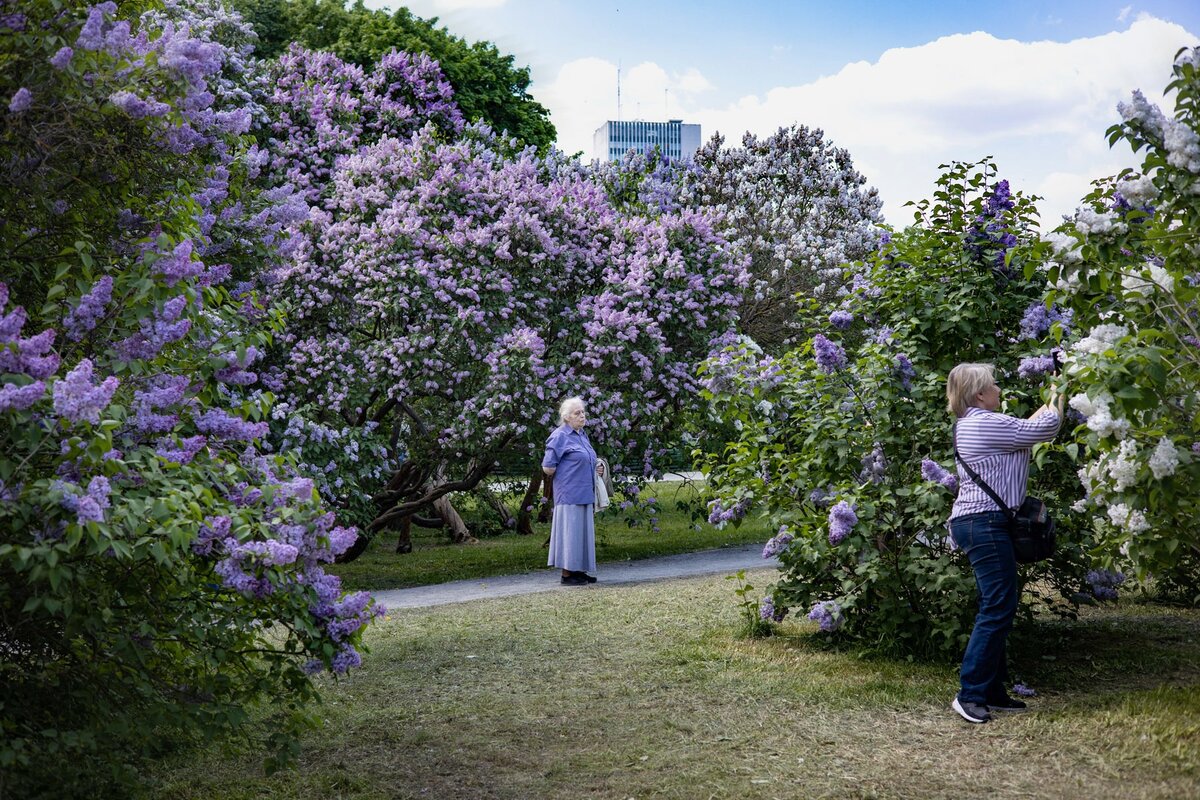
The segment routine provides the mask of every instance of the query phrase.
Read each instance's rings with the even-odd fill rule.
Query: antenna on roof
[[[621,121],[621,65],[619,59],[617,73],[617,121]]]

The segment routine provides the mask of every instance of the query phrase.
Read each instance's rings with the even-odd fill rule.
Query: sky
[[[978,2],[744,0],[740,2],[635,0],[413,0],[403,4],[420,17],[436,17],[450,32],[470,41],[488,40],[532,71],[531,95],[550,110],[561,150],[592,159],[593,131],[608,119],[680,120],[701,125],[703,141],[719,132],[731,146],[747,131],[763,137],[791,124],[821,129],[834,145],[848,149],[857,168],[880,193],[887,222],[900,227],[912,220],[905,203],[930,196],[942,163],[993,158],[1014,189],[1045,198],[1038,204],[1047,230],[1074,210],[1094,180],[1140,163],[1124,142],[1110,149],[1104,132],[1120,119],[1115,106],[1138,88],[1169,112],[1174,102],[1163,96],[1174,54],[1182,47],[1200,45],[1200,3],[1195,0],[1090,0]],[[367,0],[368,7],[396,8],[395,0]]]

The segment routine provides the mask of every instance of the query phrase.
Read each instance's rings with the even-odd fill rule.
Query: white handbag
[[[605,482],[602,477],[594,473],[595,506],[596,510],[602,510],[608,507],[610,503],[609,496],[605,486]]]

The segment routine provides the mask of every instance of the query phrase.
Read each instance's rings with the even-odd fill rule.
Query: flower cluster
[[[807,615],[808,619],[818,622],[820,631],[831,633],[837,631],[844,625],[846,618],[839,604],[833,601],[823,601],[814,604]]]
[[[764,621],[782,622],[788,612],[787,607],[780,607],[776,606],[772,597],[768,596],[761,599],[759,605],[759,611],[760,619]]]
[[[1086,580],[1090,586],[1094,597],[1100,600],[1116,600],[1118,596],[1117,587],[1126,581],[1126,576],[1121,572],[1114,572],[1107,570],[1092,570],[1087,573]]]
[[[762,557],[766,559],[775,557],[787,549],[794,539],[794,535],[784,527],[767,542],[762,551]]]
[[[817,334],[813,339],[814,358],[822,371],[828,374],[834,373],[846,366],[846,353],[842,347],[821,334]]]
[[[927,481],[936,482],[950,490],[952,492],[956,492],[958,488],[958,481],[957,476],[948,471],[941,464],[927,458],[922,460],[921,465],[921,475]]]
[[[858,521],[855,508],[843,500],[835,504],[831,509],[829,515],[829,542],[835,546],[846,538]]]

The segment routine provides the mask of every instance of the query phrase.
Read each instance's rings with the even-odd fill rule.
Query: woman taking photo
[[[547,439],[542,471],[552,479],[554,504],[548,565],[562,569],[561,583],[565,585],[584,585],[595,582],[596,578],[588,574],[596,569],[594,521],[595,475],[603,477],[604,472],[584,429],[587,419],[583,401],[578,397],[570,397],[559,408],[560,424]]]
[[[1062,418],[1063,398],[1059,395],[1025,420],[999,413],[1000,393],[991,364],[964,364],[957,365],[948,375],[947,394],[949,409],[955,418],[954,436],[960,489],[949,518],[950,533],[956,546],[965,552],[973,568],[979,593],[979,608],[960,670],[960,688],[951,708],[970,723],[987,723],[995,711],[1021,711],[1026,704],[1007,695],[1006,643],[1018,605],[1017,565],[1009,532],[1009,517],[965,471],[963,461],[1012,509],[1019,508],[1025,497],[1032,445],[1054,439]]]

